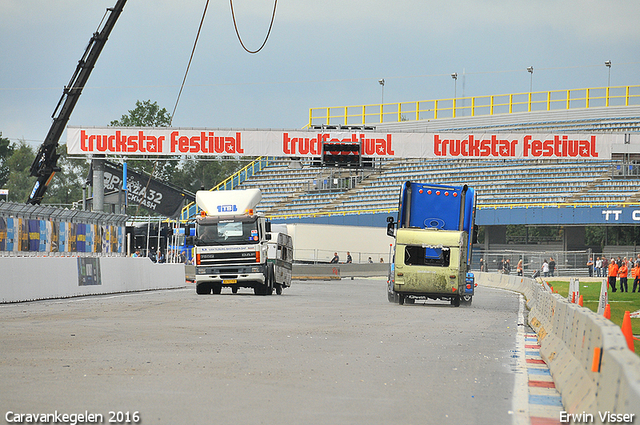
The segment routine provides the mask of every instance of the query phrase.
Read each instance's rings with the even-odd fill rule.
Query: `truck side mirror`
[[[477,224],[476,226],[474,223],[473,229],[472,242],[473,244],[477,244],[478,242],[478,232],[479,228]]]
[[[266,221],[265,224],[265,230],[268,234],[269,233],[272,231],[271,228],[271,223],[270,221]]]
[[[387,217],[387,235],[391,237],[394,237],[395,222],[393,217]]]

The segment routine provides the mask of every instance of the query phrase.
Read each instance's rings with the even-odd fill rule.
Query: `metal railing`
[[[75,210],[44,206],[1,201],[0,206],[0,256],[91,256],[121,256],[126,255],[125,227],[127,215]]]
[[[640,85],[628,86],[603,87],[521,93],[452,98],[446,99],[362,105],[310,108],[308,126],[319,125],[359,125],[394,122],[441,119],[446,118],[486,116],[524,112],[594,108],[599,107],[640,105]]]

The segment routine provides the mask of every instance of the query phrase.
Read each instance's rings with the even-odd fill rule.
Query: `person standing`
[[[338,252],[334,252],[334,256],[331,260],[330,263],[333,264],[337,264],[339,261],[339,257],[337,253]]]
[[[549,277],[549,264],[545,258],[543,261],[542,268],[542,272],[544,277]]]
[[[346,259],[346,263],[352,263],[352,257],[349,251],[347,251]]]
[[[523,276],[523,261],[524,260],[520,259],[517,264],[516,270],[517,272],[517,276]]]
[[[628,292],[627,280],[628,274],[628,263],[625,257],[625,259],[620,267],[618,272],[620,279],[620,291],[623,292]]]
[[[640,261],[636,261],[634,268],[632,270],[632,276],[634,279],[633,285],[632,292],[636,293],[636,286],[638,289],[639,294],[640,292]]]
[[[592,258],[590,257],[587,262],[588,270],[589,277],[593,277],[594,272],[593,274],[594,263]]]
[[[615,260],[615,258],[612,258],[609,264],[608,269],[608,284],[611,288],[612,292],[616,292],[617,291],[616,286],[616,280],[618,273],[618,266]]]
[[[555,272],[556,264],[555,260],[551,257],[550,256],[549,265],[549,275],[552,277],[554,277]]]
[[[602,275],[602,265],[603,265],[601,257],[597,257],[595,264],[596,277],[601,277]]]

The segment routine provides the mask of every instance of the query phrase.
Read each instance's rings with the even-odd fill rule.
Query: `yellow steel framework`
[[[594,108],[599,107],[640,105],[640,85],[628,86],[601,87],[563,90],[453,98],[447,99],[347,106],[310,108],[308,126],[319,125],[360,125],[393,122],[442,119],[440,118],[471,117],[526,112]]]

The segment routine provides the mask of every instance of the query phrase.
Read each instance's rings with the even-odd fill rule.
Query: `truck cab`
[[[406,300],[412,303],[416,299],[439,299],[450,300],[452,305],[459,306],[461,302],[470,303],[474,292],[473,274],[469,273],[475,230],[474,222],[475,192],[466,186],[450,186],[405,182],[401,189],[398,221],[394,222],[393,217],[389,217],[387,233],[395,238],[395,248],[394,263],[389,278],[389,299],[404,304]]]
[[[274,263],[268,261],[268,243],[271,239],[271,224],[264,216],[254,213],[253,209],[261,199],[261,193],[257,188],[247,190],[220,191],[212,192],[199,190],[196,194],[196,203],[202,210],[202,215],[196,221],[194,244],[196,276],[195,280],[197,294],[220,293],[223,287],[229,287],[234,294],[242,287],[253,288],[256,295],[270,295],[276,285],[275,278]]]

